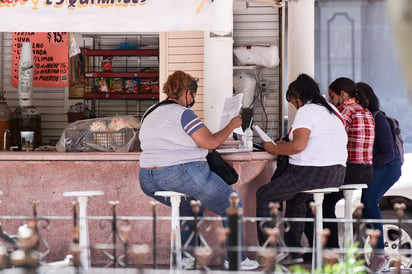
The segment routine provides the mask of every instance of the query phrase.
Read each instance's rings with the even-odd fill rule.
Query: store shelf
[[[86,93],[85,95],[85,99],[120,99],[118,100],[133,99],[137,100],[140,99],[158,99],[160,94],[156,93],[140,93],[136,94],[116,93]]]
[[[137,78],[135,77],[142,78],[158,78],[160,73],[156,72],[86,72],[84,77],[91,78]]]
[[[158,37],[139,35],[132,34],[128,35],[102,35],[93,35],[93,45],[91,49],[86,49],[84,54],[87,64],[84,69],[84,75],[86,79],[84,87],[84,100],[91,110],[99,117],[115,112],[125,112],[127,115],[130,112],[137,116],[141,116],[153,102],[159,99],[159,48]]]
[[[107,50],[95,49],[97,50],[88,49],[86,55],[91,56],[158,56],[160,50],[156,49],[146,49],[126,50],[117,50],[119,49],[113,50]]]

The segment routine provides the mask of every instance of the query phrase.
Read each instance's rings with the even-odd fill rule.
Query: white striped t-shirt
[[[197,161],[206,161],[206,157],[208,150],[202,148],[198,146],[191,136],[196,131],[205,126],[198,116],[193,111],[178,104],[169,104],[160,106],[147,116],[142,123],[139,134],[142,151],[140,158],[140,167],[161,167]]]

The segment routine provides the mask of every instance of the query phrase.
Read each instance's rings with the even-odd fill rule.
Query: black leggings
[[[306,211],[306,203],[312,198],[312,194],[302,193],[302,191],[314,189],[318,188],[335,187],[342,185],[345,174],[345,167],[340,165],[327,166],[323,167],[305,166],[298,166],[290,164],[287,169],[283,174],[257,190],[256,197],[256,217],[270,217],[270,212],[268,206],[270,202],[277,202],[286,201],[286,206],[285,217],[305,217]],[[290,229],[285,235],[285,241],[288,246],[299,247],[301,237],[304,231],[304,222],[296,222],[291,224]],[[267,237],[260,228],[260,224],[258,221],[258,236],[259,244],[263,245]]]

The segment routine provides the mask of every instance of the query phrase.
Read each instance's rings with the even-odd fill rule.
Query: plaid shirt
[[[362,164],[372,164],[373,152],[373,147],[375,135],[375,123],[372,113],[357,103],[355,98],[350,98],[340,105],[339,104],[338,109],[342,114],[346,131],[348,135],[348,142],[347,146],[348,152],[348,162]]]

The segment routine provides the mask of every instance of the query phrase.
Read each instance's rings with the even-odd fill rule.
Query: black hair
[[[356,89],[355,83],[354,81],[346,77],[342,77],[335,79],[329,86],[329,90],[333,92],[338,95],[340,95],[342,91],[346,92],[349,96],[349,98],[355,98],[360,105],[366,108],[367,106],[367,102],[365,97],[363,93],[362,93],[358,91],[360,90]]]
[[[327,108],[330,113],[334,113],[333,109],[322,95],[321,96],[320,90],[318,85],[313,78],[305,74],[300,74],[295,81],[291,82],[287,90],[286,97],[287,101],[289,102],[293,99],[300,99],[303,104],[310,103],[318,104]]]
[[[188,89],[193,93],[197,93],[198,86],[197,82],[198,84],[199,79],[197,78],[192,78],[192,82],[191,80],[187,88]]]
[[[366,83],[362,82],[358,82],[357,84],[356,82],[356,88],[359,94],[360,94],[365,97],[366,101],[367,99],[367,104],[366,108],[372,113],[379,110],[380,109],[380,105],[379,100],[373,90],[371,86],[370,86]]]

